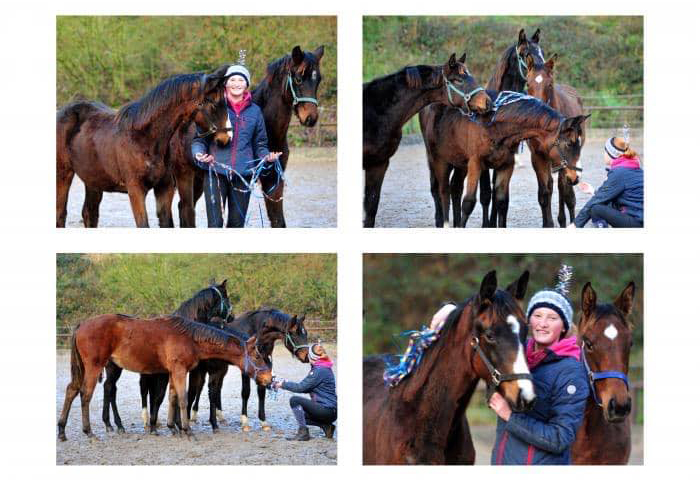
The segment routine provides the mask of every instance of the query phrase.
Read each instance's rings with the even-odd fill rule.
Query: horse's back
[[[584,112],[582,99],[576,90],[571,86],[564,84],[555,84],[555,95],[557,95],[558,111],[562,114],[568,117],[578,115],[582,115]]]

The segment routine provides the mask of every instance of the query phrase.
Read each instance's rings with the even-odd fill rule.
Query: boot
[[[287,437],[286,439],[288,440],[297,441],[306,441],[310,440],[310,437],[308,427],[299,427],[299,428],[296,435],[291,437]]]
[[[321,427],[327,439],[332,439],[334,434],[335,429],[335,425],[331,424],[325,424],[327,425],[322,425]]]

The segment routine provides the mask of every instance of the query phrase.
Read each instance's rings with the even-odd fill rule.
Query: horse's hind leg
[[[154,192],[156,200],[156,210],[159,221],[159,226],[162,228],[174,228],[174,223],[172,215],[172,204],[175,191],[175,183],[173,177],[168,174],[168,179],[163,181],[162,183],[154,187]]]
[[[158,412],[166,394],[168,383],[168,375],[166,374],[151,375],[151,380],[149,386],[148,393],[150,397],[150,434],[157,434],[157,426]]]
[[[567,222],[566,212],[568,209],[570,221],[573,222],[575,215],[575,209],[576,199],[573,187],[569,184],[563,171],[560,171],[558,178],[559,207],[558,220],[559,225],[563,228],[567,226]]]
[[[181,367],[172,372],[170,376],[170,382],[175,392],[180,411],[180,419],[182,426],[182,431],[186,434],[188,438],[192,438],[193,435],[189,427],[189,421],[187,413],[187,394],[186,389],[187,369]]]
[[[139,184],[133,183],[127,186],[128,193],[133,215],[136,223],[136,226],[140,228],[148,228],[149,226],[145,201],[146,193],[145,188]]]
[[[177,176],[176,183],[179,196],[178,208],[180,225],[181,228],[194,228],[196,225],[196,216],[194,207],[195,201],[193,193],[194,191],[194,185],[195,173],[191,171],[183,172]]]
[[[509,203],[509,185],[514,169],[514,163],[509,166],[501,169],[494,172],[494,202],[495,216],[494,220],[497,220],[497,226],[500,228],[506,228],[507,215]]]
[[[488,228],[492,226],[490,219],[489,209],[492,198],[492,191],[490,171],[486,168],[481,174],[479,181],[480,203],[482,207],[482,228]]]
[[[365,173],[364,211],[365,215],[364,224],[364,228],[374,228],[376,216],[380,199],[382,185],[386,171],[389,165],[388,161],[381,164],[366,168]]]
[[[466,170],[458,168],[454,168],[450,183],[450,189],[453,214],[453,225],[455,228],[459,227],[461,219],[461,199],[464,188],[464,184],[466,176]]]
[[[538,186],[538,201],[541,208],[543,223],[543,228],[550,228],[554,227],[551,208],[551,201],[553,185],[553,180],[550,171],[550,167],[547,159],[538,154],[533,152],[531,155],[531,162],[537,178]]]
[[[283,204],[284,180],[278,177],[277,173],[260,178],[261,186],[264,192],[273,191],[265,196],[265,204],[271,228],[286,228],[286,222],[284,217]]]
[[[212,376],[210,374],[210,383],[213,387],[213,395],[217,416],[218,421],[223,424],[228,424],[224,416],[222,402],[222,397],[221,393],[223,388],[223,384],[224,378],[228,370],[228,366],[226,366]]]
[[[192,422],[196,422],[198,413],[199,402],[199,398],[203,389],[206,373],[205,369],[198,367],[189,372],[189,383],[187,395],[187,408],[188,418],[191,418]],[[190,411],[192,412],[190,416]]]
[[[247,408],[248,402],[250,395],[250,377],[242,371],[241,374],[241,381],[242,389],[241,393],[242,401],[242,405],[241,422],[243,431],[250,431],[250,427],[248,424],[248,417]]]
[[[85,197],[82,212],[83,223],[86,228],[95,228],[98,226],[99,216],[99,209],[103,194],[101,190],[90,188],[86,184],[85,191]]]
[[[74,171],[67,160],[63,161],[60,157],[57,157],[56,195],[56,228],[64,228],[65,226],[67,215],[67,202],[70,189],[74,175]]]
[[[90,438],[94,437],[91,428],[89,412],[89,406],[98,378],[103,367],[88,363],[85,364],[85,378],[80,391],[81,396],[82,418],[82,427],[84,433]]]
[[[442,211],[442,207],[440,199],[439,188],[440,188],[439,181],[435,173],[432,163],[429,162],[430,183],[431,193],[435,207],[435,226],[438,228],[442,228],[444,223],[444,216]]]
[[[117,382],[121,375],[122,369],[110,360],[105,367],[106,376],[103,387],[103,421],[108,432],[114,431],[110,422],[110,413],[109,415],[110,404],[113,411],[115,423],[120,434],[125,432],[117,409],[116,402]]]
[[[80,391],[81,385],[81,379],[72,377],[70,382],[67,386],[64,400],[64,404],[61,415],[59,418],[58,427],[58,438],[62,441],[66,441],[65,426],[67,422],[67,418],[73,401]]]

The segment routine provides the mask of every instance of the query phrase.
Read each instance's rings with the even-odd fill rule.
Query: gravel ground
[[[287,178],[284,197],[284,209],[287,226],[291,228],[300,227],[332,228],[336,226],[337,211],[336,192],[337,177],[336,172],[336,148],[297,148],[291,150],[288,168],[285,174]],[[127,194],[121,193],[105,193],[100,208],[99,227],[134,227],[135,225]],[[66,227],[83,227],[81,212],[84,198],[84,185],[76,175],[70,189]],[[269,225],[264,203],[262,199],[253,194],[250,201],[248,215],[250,227],[261,228],[261,210],[265,226]],[[152,190],[146,200],[149,222],[150,227],[158,226],[155,204],[155,197]],[[205,202],[200,198],[196,205],[196,225],[204,229],[207,225]],[[179,198],[176,192],[172,207],[175,226],[179,225],[177,206]]]
[[[266,432],[262,431],[257,415],[257,395],[253,386],[248,407],[250,432],[242,432],[240,421],[240,374],[238,368],[230,367],[223,386],[222,401],[227,422],[219,424],[221,432],[213,434],[208,422],[209,404],[207,388],[203,390],[200,400],[199,421],[192,425],[195,441],[172,436],[166,426],[167,398],[159,412],[159,436],[144,433],[141,414],[138,374],[124,371],[119,381],[117,398],[119,410],[126,433],[106,432],[101,417],[103,395],[101,383],[97,387],[90,406],[92,428],[98,439],[90,441],[82,432],[79,396],[74,400],[66,428],[67,442],[56,441],[56,465],[63,465],[240,465],[298,464],[313,465],[335,465],[337,456],[337,436],[332,440],[326,439],[318,427],[310,427],[312,440],[305,442],[285,441],[285,436],[296,432],[297,427],[288,403],[292,393],[280,390],[275,400],[268,394],[266,401],[267,420],[273,430]],[[284,348],[277,348],[273,356],[274,375],[296,381],[301,380],[308,372],[309,367],[292,358]],[[68,350],[58,350],[56,358],[56,420],[60,415],[70,374],[70,356]],[[334,345],[326,345],[332,358],[336,358]]]
[[[392,158],[384,182],[376,222],[377,227],[403,228],[408,227],[434,227],[434,204],[430,191],[430,183],[424,144],[419,135],[406,138]],[[542,224],[541,210],[537,198],[537,183],[534,171],[531,165],[529,151],[526,147],[521,159],[522,166],[516,168],[511,179],[509,208],[507,222],[508,227],[540,228]],[[603,144],[609,132],[589,132],[581,157],[584,170],[581,179],[597,188],[605,180],[606,174],[603,162]],[[467,228],[480,228],[482,215],[481,206],[477,203],[467,223]],[[558,202],[558,193],[555,178],[552,200],[552,212],[554,221],[557,226]],[[577,213],[590,197],[576,188],[577,203],[576,208]],[[643,155],[641,132],[631,137],[631,143],[638,152]]]

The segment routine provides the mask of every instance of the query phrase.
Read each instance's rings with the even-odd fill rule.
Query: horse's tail
[[[74,330],[71,339],[71,385],[76,388],[80,388],[83,382],[84,376],[84,365],[81,357],[76,345],[76,335],[80,324],[78,324]]]
[[[67,148],[70,144],[77,133],[79,132],[82,125],[89,116],[97,112],[109,112],[109,108],[97,102],[78,101],[67,105],[57,111],[56,121],[57,133],[56,139],[57,141],[57,146]]]

